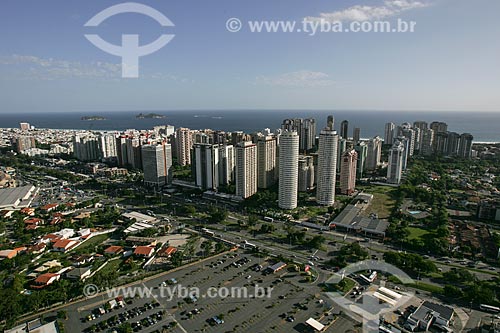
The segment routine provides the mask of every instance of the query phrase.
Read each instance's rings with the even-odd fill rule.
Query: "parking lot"
[[[169,332],[284,332],[288,331],[305,332],[309,331],[304,322],[310,317],[319,318],[327,309],[325,303],[319,301],[320,290],[315,285],[301,282],[303,278],[299,272],[288,271],[286,268],[276,273],[265,273],[265,268],[275,263],[238,251],[187,267],[143,283],[137,283],[132,287],[145,287],[155,295],[148,297],[125,297],[121,298],[100,296],[68,306],[67,310],[68,318],[65,323],[66,327],[76,331],[97,332],[112,332],[126,322],[130,323],[135,332],[152,332],[165,330]],[[199,288],[199,293],[182,294],[179,290],[190,291],[195,287]],[[110,310],[109,300],[123,300],[122,306],[111,301],[114,308]],[[334,319],[326,317],[324,322]]]

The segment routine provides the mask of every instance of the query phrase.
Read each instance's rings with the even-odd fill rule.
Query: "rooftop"
[[[31,203],[27,201],[35,191],[36,187],[32,185],[23,186],[14,188],[10,188],[0,189],[0,208],[20,208],[24,205],[27,206]]]

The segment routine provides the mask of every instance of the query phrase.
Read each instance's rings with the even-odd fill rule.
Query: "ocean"
[[[449,131],[473,134],[475,142],[500,142],[500,112],[436,112],[356,111],[272,110],[267,111],[259,110],[214,111],[166,111],[88,112],[8,113],[0,113],[0,127],[18,127],[20,122],[28,122],[37,128],[69,129],[102,130],[150,129],[154,126],[168,124],[177,127],[185,127],[193,129],[205,129],[209,128],[214,130],[256,132],[268,127],[272,130],[279,128],[283,119],[296,117],[309,118],[315,118],[318,125],[318,131],[326,125],[326,116],[333,113],[335,119],[335,127],[338,131],[341,120],[349,120],[349,133],[351,137],[354,126],[361,128],[361,138],[368,138],[378,135],[383,137],[385,123],[392,122],[399,124],[406,122],[412,123],[418,120],[430,122],[435,121],[447,122]],[[166,116],[162,119],[138,119],[134,116],[140,113],[152,112]],[[80,119],[84,116],[102,116],[107,120],[93,121],[85,121]]]

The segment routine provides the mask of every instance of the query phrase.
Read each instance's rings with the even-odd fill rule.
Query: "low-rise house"
[[[55,273],[45,273],[40,275],[34,280],[34,284],[31,287],[35,289],[41,289],[46,287],[59,280],[60,279],[60,275]]]
[[[74,280],[79,280],[83,281],[89,277],[90,277],[91,273],[91,267],[80,267],[72,270],[66,273],[66,277],[69,279]]]
[[[39,218],[29,218],[24,221],[24,223],[26,227],[26,229],[35,229],[40,226],[44,224],[44,220],[43,220]]]
[[[5,218],[9,218],[13,215],[14,211],[15,210],[1,210],[0,213],[0,217]]]
[[[155,250],[155,248],[154,247],[144,246],[137,246],[134,251],[134,255],[139,257],[150,258],[153,254]]]
[[[40,243],[34,245],[28,246],[27,252],[31,254],[39,254],[45,251],[46,247],[46,244],[44,243]]]
[[[111,255],[117,255],[123,252],[124,251],[122,246],[110,246],[104,250],[104,254]]]
[[[72,261],[74,266],[79,267],[77,266],[82,266],[91,263],[93,260],[94,262],[94,256],[90,255],[73,255],[71,258]]]
[[[21,213],[28,216],[34,216],[35,214],[35,208],[27,207],[20,209],[20,213]]]
[[[10,259],[14,258],[17,254],[17,251],[13,250],[1,250],[0,253],[0,258]]]
[[[172,257],[170,256],[178,250],[174,247],[170,246],[166,247],[164,247],[160,249],[157,253],[157,256],[160,257],[165,257],[167,258]]]
[[[50,212],[56,209],[59,205],[60,204],[54,203],[52,204],[48,204],[44,206],[41,207],[42,210],[46,212]]]
[[[73,240],[65,239],[61,239],[54,243],[53,248],[54,251],[62,252],[66,252],[75,247],[80,242]]]

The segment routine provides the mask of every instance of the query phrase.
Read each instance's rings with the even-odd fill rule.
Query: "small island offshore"
[[[88,121],[97,121],[106,120],[106,118],[101,116],[85,116],[81,117],[81,120]]]
[[[166,118],[166,116],[154,113],[150,113],[146,114],[141,113],[135,116],[137,117],[135,118],[140,119],[161,119]]]

